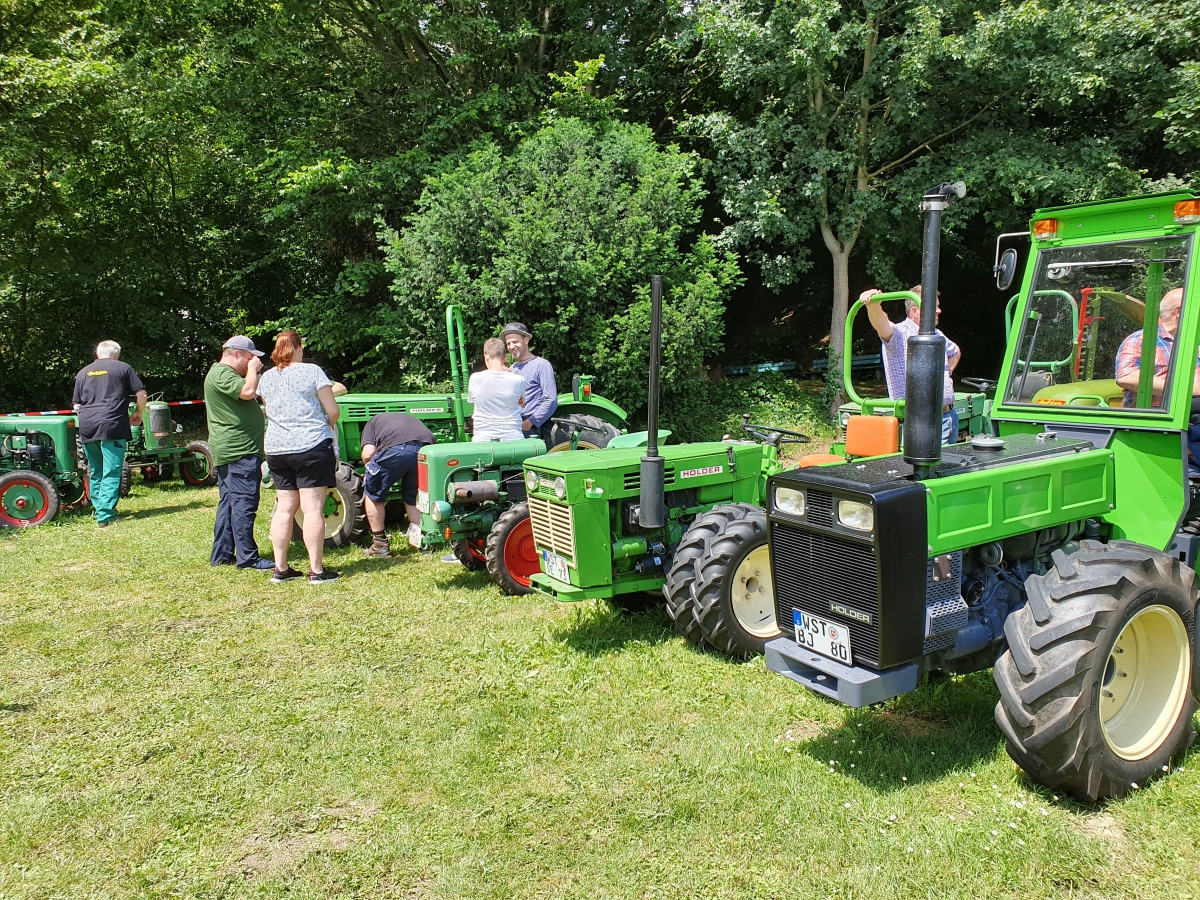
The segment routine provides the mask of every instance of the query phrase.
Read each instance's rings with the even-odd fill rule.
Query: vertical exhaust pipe
[[[946,357],[946,342],[942,335],[936,333],[937,299],[942,213],[953,199],[964,197],[966,190],[964,182],[942,184],[928,191],[922,199],[920,207],[925,216],[921,282],[922,298],[919,333],[908,340],[906,370],[904,439],[904,460],[914,466],[917,478],[927,478],[941,459],[942,410],[946,401],[942,394]]]
[[[663,277],[655,274],[652,278],[652,315],[649,363],[648,406],[648,437],[647,450],[641,460],[638,523],[642,529],[658,529],[665,526],[666,518],[665,487],[664,483],[665,461],[658,453],[657,441],[659,413]]]

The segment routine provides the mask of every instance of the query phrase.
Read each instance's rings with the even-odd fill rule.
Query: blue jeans
[[[254,526],[259,503],[261,478],[259,456],[250,456],[217,467],[219,497],[214,528],[214,538],[210,561],[212,565],[236,563],[238,568],[253,567],[260,557],[254,534]]]
[[[956,410],[952,409],[943,413],[942,422],[942,445],[958,443],[958,415]]]
[[[389,448],[376,454],[365,466],[364,491],[367,496],[379,503],[386,502],[391,488],[397,481],[401,482],[402,501],[408,505],[415,505],[417,501],[417,457],[423,446],[418,442],[412,442]]]
[[[89,469],[89,495],[97,523],[105,523],[116,519],[116,508],[118,500],[126,444],[124,440],[87,441],[83,446]]]

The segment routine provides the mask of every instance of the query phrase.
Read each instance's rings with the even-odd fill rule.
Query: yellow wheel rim
[[[1109,747],[1119,757],[1130,761],[1143,759],[1160,747],[1172,731],[1185,704],[1191,676],[1190,648],[1185,624],[1175,611],[1163,605],[1152,605],[1141,610],[1125,624],[1112,649],[1102,677],[1099,711],[1102,732]]]
[[[345,522],[347,505],[339,490],[335,488],[330,488],[325,499],[323,512],[325,529],[324,534],[327,539],[336,534],[343,526]],[[295,514],[295,521],[303,528],[304,517],[303,513],[299,508]]]
[[[563,441],[547,449],[547,453],[552,453],[571,450],[569,441]],[[599,446],[583,440],[578,440],[576,450],[592,450],[601,449]]]
[[[764,543],[749,552],[736,569],[730,588],[733,612],[741,628],[754,637],[767,639],[781,635],[777,623],[774,602],[773,584],[768,544]]]

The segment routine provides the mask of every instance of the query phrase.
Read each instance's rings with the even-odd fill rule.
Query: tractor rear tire
[[[368,532],[364,501],[364,479],[349,465],[339,462],[335,477],[335,487],[329,489],[324,503],[325,543],[326,548],[336,548],[350,546],[359,542]],[[303,542],[303,513],[297,509],[293,526],[293,540]]]
[[[588,424],[579,431],[577,449],[586,450],[603,449],[614,438],[621,434],[617,428],[599,417],[587,415],[572,416],[581,422]],[[570,430],[557,423],[552,423],[551,440],[547,449],[548,453],[570,450]]]
[[[143,481],[147,483],[157,483],[169,480],[174,477],[174,464],[170,463],[154,464],[142,466],[141,470]]]
[[[1006,738],[1008,754],[1034,781],[1087,802],[1120,797],[1168,769],[1172,759],[1195,740],[1192,718],[1198,707],[1192,682],[1197,598],[1196,574],[1173,557],[1133,542],[1083,542],[1075,554],[1055,550],[1050,572],[1026,579],[1027,604],[1009,616],[1004,626],[1009,649],[997,660],[993,675],[1001,696],[994,715]]]
[[[720,653],[736,659],[744,659],[763,654],[766,642],[781,635],[776,616],[767,538],[765,509],[751,504],[737,503],[716,508],[695,521],[685,536],[693,535],[687,556],[692,556],[690,577],[683,566],[677,576],[674,594],[681,595],[686,589],[692,596],[691,612],[704,641]],[[700,544],[698,553],[692,548]]]
[[[31,470],[15,470],[0,475],[0,526],[17,528],[38,526],[50,522],[57,514],[59,507],[59,498],[52,481],[37,471]]]
[[[188,443],[185,448],[195,455],[190,459],[183,459],[180,463],[180,472],[185,483],[191,486],[200,487],[212,486],[217,484],[217,474],[210,445],[206,441],[196,440]]]
[[[517,596],[532,593],[530,576],[540,571],[540,561],[534,542],[528,504],[520,503],[505,511],[494,524],[489,532],[486,544],[486,568],[491,578],[504,593]]]
[[[486,541],[475,539],[465,539],[452,542],[452,551],[459,562],[469,571],[475,572],[486,570]]]

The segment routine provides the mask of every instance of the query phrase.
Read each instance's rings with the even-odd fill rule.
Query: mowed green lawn
[[[117,526],[103,531],[73,512],[48,527],[0,536],[0,897],[771,898],[1200,897],[1200,754],[1180,761],[1181,770],[1120,802],[1089,810],[1030,784],[1007,758],[992,719],[995,692],[988,672],[931,686],[879,708],[854,712],[811,695],[753,661],[738,665],[685,645],[661,613],[628,616],[599,603],[569,606],[541,597],[503,598],[485,577],[408,551],[387,562],[366,561],[359,550],[331,552],[328,562],[347,576],[333,585],[272,584],[262,575],[206,566],[216,492],[137,483]]]

